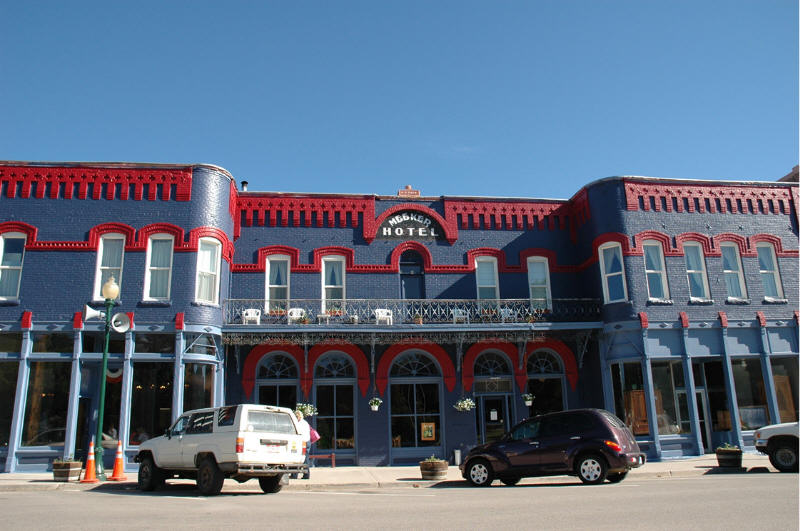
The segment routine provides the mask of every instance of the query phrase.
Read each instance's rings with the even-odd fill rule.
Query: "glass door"
[[[477,418],[478,426],[478,433],[481,444],[498,440],[510,429],[510,422],[509,415],[510,407],[508,395],[486,395],[478,397],[479,405],[479,409]]]
[[[710,428],[706,420],[707,416],[708,407],[705,389],[696,389],[696,400],[698,408],[698,415],[703,447],[705,452],[711,452],[710,443],[711,439]]]

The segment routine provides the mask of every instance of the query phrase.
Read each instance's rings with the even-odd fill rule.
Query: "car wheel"
[[[214,460],[210,458],[205,458],[200,464],[197,475],[197,484],[200,491],[203,495],[212,496],[219,494],[223,485],[224,480],[224,476]]]
[[[505,478],[501,478],[500,481],[504,484],[508,486],[513,486],[517,484],[522,479],[519,477],[507,477]]]
[[[770,450],[769,455],[770,463],[781,472],[798,472],[798,455],[797,446],[794,447],[787,443],[780,443]]]
[[[143,491],[152,491],[163,485],[165,479],[163,471],[155,465],[153,458],[149,455],[144,457],[139,467],[138,476],[138,488]]]
[[[282,474],[275,475],[277,476],[261,477],[258,478],[259,484],[263,492],[268,494],[275,493],[279,492],[283,487],[282,483],[281,485]]]
[[[473,486],[484,487],[488,486],[492,483],[494,474],[490,464],[485,459],[476,459],[469,464],[467,468],[467,479]]]
[[[616,473],[608,474],[606,480],[607,478],[609,482],[614,483],[618,483],[620,482],[627,476],[628,472],[622,472],[620,473]]]
[[[607,466],[605,460],[598,455],[592,454],[580,456],[576,463],[576,473],[584,484],[600,484],[605,480],[607,473]]]

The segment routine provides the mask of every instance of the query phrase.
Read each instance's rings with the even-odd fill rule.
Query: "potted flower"
[[[533,403],[534,395],[533,395],[529,393],[524,393],[520,396],[524,402],[526,406],[530,407]]]
[[[737,446],[724,443],[724,444],[716,448],[716,455],[719,467],[732,468],[742,468],[742,450]]]
[[[466,412],[470,411],[475,408],[475,401],[468,397],[463,397],[454,404],[454,408],[459,411]]]
[[[297,403],[296,410],[301,412],[304,417],[310,417],[319,413],[317,409],[313,404],[307,403]]]
[[[75,460],[70,456],[62,459],[55,459],[52,464],[53,476],[53,480],[62,482],[79,481],[82,468],[82,462],[79,460]]]
[[[423,324],[423,319],[421,314],[417,313],[415,315],[414,313],[413,320],[414,324]]]
[[[379,407],[382,404],[383,400],[376,396],[369,399],[369,404],[373,412],[374,411],[378,411]]]
[[[448,465],[447,461],[438,458],[433,455],[422,461],[419,462],[420,469],[423,480],[435,480],[446,479],[448,471]]]

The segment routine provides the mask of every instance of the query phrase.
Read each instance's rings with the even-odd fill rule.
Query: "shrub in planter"
[[[742,468],[742,451],[738,446],[734,446],[726,443],[723,445],[716,448],[716,455],[719,467],[732,468]]]
[[[447,478],[448,466],[447,461],[437,458],[432,455],[431,457],[419,462],[421,474],[423,480],[438,480]]]
[[[79,481],[82,468],[82,462],[71,458],[64,459],[57,459],[52,462],[53,480],[62,482]]]

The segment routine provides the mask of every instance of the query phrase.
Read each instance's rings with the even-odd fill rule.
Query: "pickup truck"
[[[758,451],[768,455],[772,465],[781,472],[798,472],[798,422],[764,426],[754,432],[755,446]]]
[[[212,496],[220,493],[225,477],[243,482],[256,477],[264,493],[277,493],[288,481],[288,474],[306,474],[309,468],[305,463],[307,447],[292,410],[274,406],[241,404],[184,412],[163,435],[143,442],[135,459],[139,464],[138,487],[144,491],[151,491],[163,485],[166,479],[177,477],[196,479],[199,490],[204,495]]]

